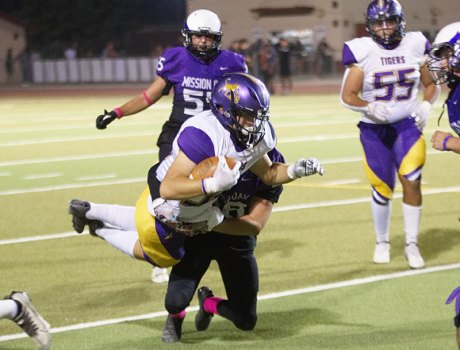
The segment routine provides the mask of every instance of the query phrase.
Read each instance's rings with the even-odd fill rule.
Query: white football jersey
[[[183,131],[188,128],[194,128],[198,138],[200,132],[210,137],[206,141],[206,148],[209,153],[210,145],[209,140],[212,142],[213,154],[208,154],[208,156],[224,156],[231,157],[242,163],[240,173],[243,174],[263,156],[276,146],[276,137],[271,124],[267,121],[264,138],[257,145],[251,148],[242,149],[236,145],[229,130],[225,128],[213,114],[211,111],[205,111],[185,121],[180,130],[173,143],[172,153],[162,161],[157,170],[157,179],[161,182],[164,178],[169,168],[178,155],[182,147],[182,151],[186,154],[194,153],[194,149],[200,141],[194,140],[190,145],[183,141],[180,148],[178,141]],[[197,222],[206,221],[206,210],[213,205],[213,201],[209,201],[203,204],[190,206],[185,204],[181,201],[173,200],[167,200],[169,204],[179,208],[181,220],[188,222]]]
[[[364,77],[362,92],[362,98],[370,103],[376,101],[386,105],[390,113],[387,118],[392,123],[408,117],[417,109],[417,98],[420,82],[420,69],[425,63],[427,58],[426,54],[430,44],[421,32],[407,32],[398,46],[392,50],[385,49],[381,47],[369,37],[356,38],[345,43],[349,50],[344,49],[343,63],[348,66],[355,65],[363,71]],[[361,121],[373,123],[363,112]]]

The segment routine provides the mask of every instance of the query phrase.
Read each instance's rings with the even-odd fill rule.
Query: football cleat
[[[172,343],[179,342],[181,338],[182,329],[182,325],[184,318],[175,318],[168,315],[162,334],[161,338],[164,343]]]
[[[14,291],[4,299],[12,299],[21,305],[21,309],[19,313],[13,321],[27,333],[38,345],[41,350],[48,350],[51,345],[51,340],[50,325],[44,320],[33,306],[27,293],[18,291]]]
[[[152,272],[151,279],[153,283],[163,283],[168,282],[169,278],[168,272],[166,268],[154,267],[153,266]]]
[[[206,330],[209,326],[213,316],[213,314],[205,311],[204,307],[204,303],[207,298],[214,296],[211,290],[208,287],[204,286],[199,288],[197,292],[197,296],[199,301],[199,309],[195,317],[195,327],[197,331],[202,331]]]
[[[409,267],[413,269],[419,269],[424,268],[425,264],[424,260],[421,255],[418,247],[416,243],[410,243],[405,246],[405,254]]]
[[[379,243],[376,243],[376,244],[373,257],[373,262],[377,264],[386,264],[390,263],[390,243],[388,242],[383,242]]]
[[[72,217],[72,222],[74,230],[79,234],[83,232],[86,224],[88,224],[88,219],[86,218],[86,214],[90,209],[90,203],[76,199],[72,199],[69,203],[68,212]]]
[[[87,221],[90,235],[103,239],[97,235],[96,230],[100,229],[104,227],[104,223],[102,221],[96,220],[89,220]]]

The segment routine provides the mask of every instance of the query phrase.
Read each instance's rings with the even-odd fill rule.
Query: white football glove
[[[428,101],[424,101],[418,104],[416,112],[412,113],[411,116],[414,120],[417,127],[420,131],[421,132],[423,132],[423,130],[426,125],[426,120],[427,116],[431,113],[432,109],[432,105]]]
[[[217,167],[213,176],[202,180],[202,185],[204,193],[208,195],[218,193],[227,190],[231,188],[236,184],[238,180],[240,175],[240,170],[241,162],[237,161],[233,169],[229,168],[224,156],[219,156],[219,161]]]
[[[324,170],[322,166],[319,161],[315,158],[311,158],[305,159],[303,158],[298,160],[293,164],[289,166],[287,170],[288,176],[292,179],[297,179],[301,177],[313,175],[317,173],[322,176],[324,174]]]
[[[367,109],[366,114],[371,120],[378,124],[384,124],[388,123],[387,116],[389,113],[387,106],[381,103],[376,102],[372,102],[367,105]]]

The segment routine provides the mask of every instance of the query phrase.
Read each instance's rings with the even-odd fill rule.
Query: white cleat
[[[169,281],[169,277],[168,272],[166,268],[154,267],[152,271],[151,279],[153,283],[165,283]]]
[[[420,269],[425,267],[425,263],[419,251],[419,249],[416,243],[409,243],[405,248],[405,254],[409,267],[413,269]]]
[[[376,243],[376,244],[373,257],[373,262],[377,264],[386,264],[390,263],[390,243],[388,242],[384,242],[380,243]]]
[[[46,350],[50,349],[51,343],[50,325],[44,320],[33,306],[29,297],[26,292],[14,291],[5,299],[10,299],[18,302],[21,306],[21,310],[18,316],[13,321],[27,333],[38,345],[40,350]]]

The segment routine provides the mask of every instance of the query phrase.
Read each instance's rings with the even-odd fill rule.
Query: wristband
[[[460,313],[458,314],[454,317],[454,323],[455,327],[460,328]]]
[[[118,119],[120,119],[123,115],[123,110],[122,112],[121,108],[118,107],[113,110],[115,113]]]
[[[149,106],[151,105],[155,102],[154,101],[150,99],[145,90],[143,93],[144,102],[145,101]]]
[[[202,179],[201,181],[201,185],[203,193],[206,195],[207,195],[206,188],[205,190],[205,185],[204,183],[205,179]]]
[[[448,150],[447,148],[447,144],[448,140],[452,138],[453,136],[451,135],[449,135],[445,137],[443,141],[442,149],[443,151],[447,151]]]

